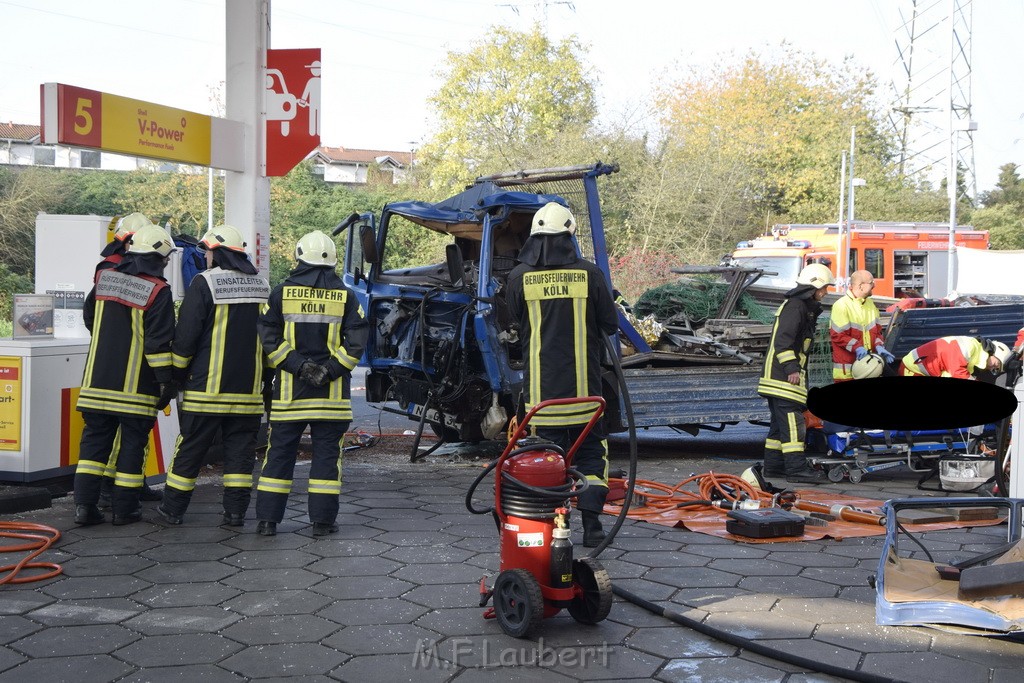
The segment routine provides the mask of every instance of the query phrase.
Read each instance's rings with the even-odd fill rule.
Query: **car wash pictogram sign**
[[[266,141],[265,150],[265,175],[269,177],[285,175],[319,145],[322,114],[321,107],[321,49],[267,50],[264,93]]]

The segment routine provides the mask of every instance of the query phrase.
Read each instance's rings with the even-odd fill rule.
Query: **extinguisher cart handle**
[[[603,415],[606,409],[606,402],[604,398],[599,396],[587,396],[553,399],[545,400],[533,406],[518,425],[516,430],[509,442],[508,446],[499,460],[503,461],[515,445],[526,433],[526,429],[531,419],[538,413],[551,406],[568,405],[579,405],[594,404],[593,415],[583,428],[578,437],[565,454],[566,467],[571,465],[573,457],[578,449]]]

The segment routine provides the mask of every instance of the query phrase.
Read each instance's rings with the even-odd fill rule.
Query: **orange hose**
[[[735,502],[742,497],[770,502],[773,494],[754,489],[748,482],[738,475],[711,472],[690,476],[673,486],[650,480],[636,479],[636,494],[642,496],[646,502],[644,506],[631,509],[630,514],[641,517],[658,515],[669,510],[705,507],[714,494],[719,498]],[[696,482],[697,492],[682,490],[684,486]]]
[[[33,562],[31,561],[52,546],[62,536],[58,529],[44,525],[20,522],[0,522],[0,537],[29,541],[21,544],[0,546],[0,552],[15,552],[32,551],[17,563],[0,566],[0,572],[7,572],[0,580],[0,584],[19,584],[43,580],[54,577],[62,573],[62,568],[59,564],[44,562]],[[49,569],[45,573],[24,577],[17,576],[24,569]]]

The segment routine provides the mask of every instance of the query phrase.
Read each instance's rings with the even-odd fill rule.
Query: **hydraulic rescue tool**
[[[610,578],[598,561],[590,557],[574,559],[569,527],[570,501],[587,488],[588,479],[571,467],[573,456],[605,411],[604,398],[592,397],[545,400],[532,408],[518,426],[503,453],[480,474],[467,492],[466,507],[473,514],[494,514],[500,537],[500,572],[490,590],[485,586],[485,578],[480,581],[480,606],[484,608],[493,596],[493,606],[484,611],[484,618],[496,618],[504,634],[518,638],[529,637],[538,629],[543,618],[554,616],[564,608],[579,623],[594,624],[605,619],[610,611],[613,596]],[[570,404],[593,405],[593,415],[567,453],[553,443],[525,437],[530,418],[547,408]],[[494,506],[480,509],[474,506],[472,498],[477,486],[491,470],[495,471]]]

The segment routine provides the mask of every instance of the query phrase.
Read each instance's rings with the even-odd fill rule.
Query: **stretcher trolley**
[[[900,468],[924,474],[921,483],[937,473],[941,459],[976,452],[984,444],[996,441],[996,425],[988,424],[981,429],[968,427],[940,430],[877,430],[853,428],[825,421],[821,429],[808,429],[809,464],[826,472],[830,481],[837,482],[848,479],[853,483],[859,483],[864,475]]]

